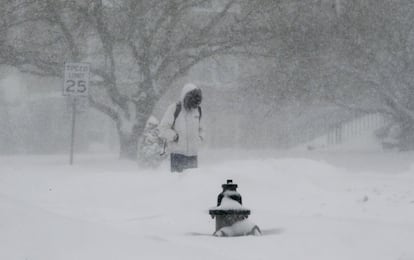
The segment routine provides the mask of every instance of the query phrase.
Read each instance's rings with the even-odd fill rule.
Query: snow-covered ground
[[[176,259],[262,259],[373,260],[414,260],[414,153],[350,152],[325,152],[229,151],[204,151],[200,156],[200,168],[180,174],[170,174],[167,163],[157,170],[141,170],[132,162],[118,160],[116,155],[76,155],[74,166],[68,165],[68,155],[0,157],[0,260],[33,260]],[[249,219],[265,231],[266,235],[260,236],[221,238],[210,236],[214,231],[214,221],[208,214],[208,209],[215,206],[216,200],[226,179],[233,179],[239,186],[238,190],[243,198],[243,206],[253,210]]]

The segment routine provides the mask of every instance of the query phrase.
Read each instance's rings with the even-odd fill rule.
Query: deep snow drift
[[[139,259],[297,259],[337,260],[341,259],[414,260],[414,154],[363,152],[269,152],[204,151],[201,155],[200,168],[180,174],[170,174],[166,163],[156,170],[141,170],[134,162],[118,161],[116,155],[75,155],[75,165],[68,166],[68,156],[24,156],[0,158],[0,259],[8,260]],[[250,220],[259,225],[266,235],[243,237],[221,238],[210,236],[214,231],[214,222],[208,214],[208,209],[215,206],[216,200],[226,179],[233,179],[239,186],[238,190],[243,198],[243,206],[252,210]]]

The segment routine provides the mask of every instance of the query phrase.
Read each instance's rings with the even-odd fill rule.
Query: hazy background
[[[322,149],[346,142],[354,143],[357,150],[362,139],[376,142],[378,149],[409,150],[414,149],[414,131],[413,42],[414,4],[407,0],[322,0],[302,1],[188,0],[158,1],[100,0],[72,1],[29,0],[13,1],[1,0],[0,24],[0,154],[42,154],[65,153],[69,151],[72,117],[71,99],[62,95],[64,62],[88,62],[91,66],[89,97],[78,98],[80,108],[76,117],[75,152],[119,152],[121,157],[135,159],[146,122],[151,115],[160,120],[168,104],[178,101],[183,84],[190,82],[198,84],[203,90],[204,98],[202,105],[207,134],[206,147],[216,149],[226,148],[249,149],[282,149],[298,147],[309,150]]]

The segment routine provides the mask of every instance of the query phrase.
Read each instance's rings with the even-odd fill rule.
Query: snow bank
[[[292,153],[272,151],[260,153],[237,151],[237,153],[204,151],[200,156],[200,168],[187,171],[181,174],[171,174],[166,163],[156,170],[142,170],[133,162],[119,161],[116,155],[75,156],[75,165],[69,167],[67,156],[35,157],[0,157],[0,259],[14,260],[31,259],[47,260],[100,259],[275,259],[316,259],[321,260],[356,259],[398,259],[409,260],[414,259],[414,191],[411,186],[414,181],[414,154],[380,153]],[[238,192],[243,196],[243,204],[251,210],[250,220],[257,224],[266,235],[257,237],[253,236],[219,239],[210,235],[214,232],[214,220],[208,215],[208,209],[215,205],[225,179],[233,179],[238,185]],[[280,230],[280,232],[265,232],[271,230]]]

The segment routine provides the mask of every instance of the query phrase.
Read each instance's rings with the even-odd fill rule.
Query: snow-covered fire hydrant
[[[236,191],[238,185],[233,183],[232,180],[227,180],[227,183],[222,185],[223,191],[218,195],[217,202],[217,207],[212,208],[208,211],[211,217],[216,219],[216,228],[213,234],[215,236],[232,236],[255,235],[260,235],[261,232],[258,226],[251,222],[247,219],[251,212],[250,210],[242,206],[242,198],[240,194]]]

